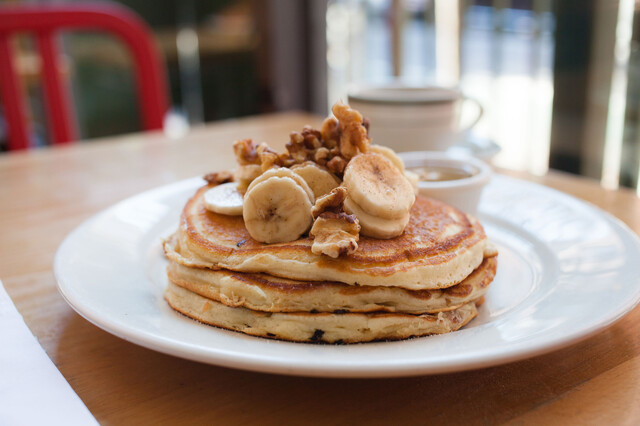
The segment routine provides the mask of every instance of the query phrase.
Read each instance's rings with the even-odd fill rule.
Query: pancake
[[[190,267],[187,259],[180,254],[180,249],[175,238],[169,238],[164,244],[165,254],[171,261],[167,269],[169,279],[172,283],[205,297],[232,307],[242,306],[254,310],[269,312],[372,312],[377,311],[409,313],[413,314],[434,313],[455,309],[484,295],[495,275],[497,261],[495,257],[488,257],[468,276],[460,283],[446,289],[430,290],[409,290],[398,287],[353,286],[337,282],[299,281],[276,277],[265,274],[236,272],[224,269],[217,270]]]
[[[360,236],[356,252],[335,259],[311,252],[312,240],[307,237],[288,243],[264,244],[252,239],[245,227],[242,217],[221,215],[208,211],[204,206],[203,195],[211,186],[204,186],[190,199],[183,210],[177,237],[187,265],[252,273],[260,272],[283,278],[310,281],[334,281],[354,285],[403,287],[412,290],[424,290],[446,288],[459,283],[482,263],[487,242],[482,226],[477,219],[439,201],[418,196],[411,210],[411,217],[403,234],[393,239],[383,240]]]
[[[393,340],[426,335],[447,333],[457,330],[466,324],[477,315],[476,302],[470,302],[455,310],[433,314],[415,315],[396,313],[347,313],[343,314],[325,313],[267,313],[240,307],[230,307],[204,297],[169,282],[165,292],[165,298],[172,308],[189,317],[205,323],[251,335],[300,342],[354,343],[378,340]]]

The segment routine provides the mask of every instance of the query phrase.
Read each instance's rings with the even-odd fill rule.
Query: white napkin
[[[0,425],[97,425],[96,421],[89,411],[48,357],[26,325],[0,282]]]

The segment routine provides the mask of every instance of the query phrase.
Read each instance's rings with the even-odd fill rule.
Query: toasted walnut
[[[286,145],[287,152],[294,163],[298,164],[307,161],[315,161],[324,166],[330,158],[329,150],[336,146],[336,142],[328,142],[324,140],[321,132],[309,126],[305,126],[301,132],[291,132],[290,136],[290,140]]]
[[[298,146],[303,147],[304,143],[304,137],[300,132],[292,131],[290,134],[290,144]]]
[[[342,157],[348,160],[360,153],[364,153],[368,152],[369,141],[367,135],[367,130],[363,124],[364,120],[360,113],[342,102],[338,102],[333,106],[332,111],[338,121],[339,125],[340,139],[339,143],[340,153]]]
[[[329,149],[337,146],[340,139],[340,136],[338,120],[334,117],[328,117],[323,121],[320,132],[325,145]]]
[[[309,234],[314,240],[312,247],[312,252],[319,254],[324,254],[334,258],[344,254],[348,254],[354,252],[358,247],[357,243],[359,239],[360,226],[358,220],[355,215],[349,215],[343,211],[343,203],[347,195],[347,190],[343,187],[337,187],[327,194],[317,199],[315,204],[312,210],[312,214],[315,220],[312,228]]]
[[[288,153],[293,160],[297,163],[301,163],[307,160],[309,154],[309,150],[305,147],[304,141],[304,137],[301,133],[297,132],[290,132],[290,140],[285,146]]]
[[[355,215],[349,215],[343,212],[339,213],[327,212],[323,212],[316,218],[309,234],[314,240],[311,249],[314,254],[324,254],[334,258],[355,252],[358,246],[360,226]]]
[[[282,165],[282,167],[290,167],[296,164],[299,164],[287,153],[281,153],[279,156],[279,160]]]
[[[368,152],[369,140],[367,134],[368,121],[362,118],[361,114],[342,103],[337,103],[333,108],[334,117],[328,117],[322,124],[321,130],[316,130],[309,126],[305,126],[301,132],[291,132],[289,141],[286,146],[289,162],[299,164],[308,161],[313,161],[320,165],[328,167],[334,173],[338,175],[342,174],[350,158],[362,152]]]
[[[321,141],[322,137],[321,132],[307,125],[303,127],[303,129],[301,133],[306,149],[314,150],[322,146],[322,142]]]
[[[337,156],[335,157],[334,157],[326,163],[326,167],[332,172],[337,175],[342,175],[345,169],[348,161],[341,157]]]
[[[239,165],[260,164],[260,159],[257,152],[257,144],[251,139],[237,140],[233,145],[233,149],[236,156],[237,161]]]
[[[258,145],[256,149],[263,172],[274,167],[282,167],[283,163],[281,160],[280,155],[274,150],[269,147],[266,143],[263,142]]]
[[[321,165],[325,165],[328,161],[330,155],[330,151],[326,147],[322,147],[318,149],[317,149],[314,155],[314,161],[319,164]]]
[[[234,179],[233,173],[230,171],[221,171],[219,172],[215,172],[206,174],[203,178],[208,184],[212,185],[216,185],[233,181]]]
[[[335,188],[325,195],[317,199],[313,207],[311,212],[314,218],[316,218],[322,213],[327,212],[338,213],[343,212],[343,203],[347,195],[347,191],[345,187],[340,186]]]

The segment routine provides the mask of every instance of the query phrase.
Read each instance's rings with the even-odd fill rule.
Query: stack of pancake
[[[445,333],[458,330],[477,315],[477,305],[481,302],[496,272],[496,251],[487,240],[481,225],[475,218],[438,201],[418,196],[411,210],[411,217],[402,235],[386,240],[361,236],[355,252],[335,259],[311,251],[313,240],[308,237],[285,243],[263,244],[250,237],[242,217],[219,214],[206,210],[204,194],[212,185],[199,189],[185,206],[178,231],[165,241],[164,249],[169,262],[168,271],[169,283],[164,297],[174,309],[201,322],[252,335],[285,340],[307,342],[352,343]]]

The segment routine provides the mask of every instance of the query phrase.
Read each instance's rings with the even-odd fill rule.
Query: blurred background
[[[398,81],[414,85],[441,85],[457,87],[483,105],[485,113],[468,138],[479,146],[498,145],[500,150],[493,159],[495,165],[542,175],[550,168],[597,178],[606,188],[631,187],[640,192],[638,179],[640,168],[640,110],[639,1],[627,0],[263,0],[130,0],[117,2],[135,11],[152,29],[166,66],[172,108],[164,123],[169,136],[182,136],[189,127],[212,121],[287,110],[302,110],[325,115],[333,102],[345,96],[351,83],[383,83]],[[61,69],[72,90],[79,134],[86,143],[101,137],[140,131],[130,56],[118,40],[96,33],[75,32],[64,35]],[[50,144],[42,98],[39,57],[35,52],[34,41],[26,35],[16,41],[18,75],[27,93],[35,146]],[[7,150],[6,121],[0,121],[0,150]],[[60,4],[56,2],[2,1],[3,4]]]

